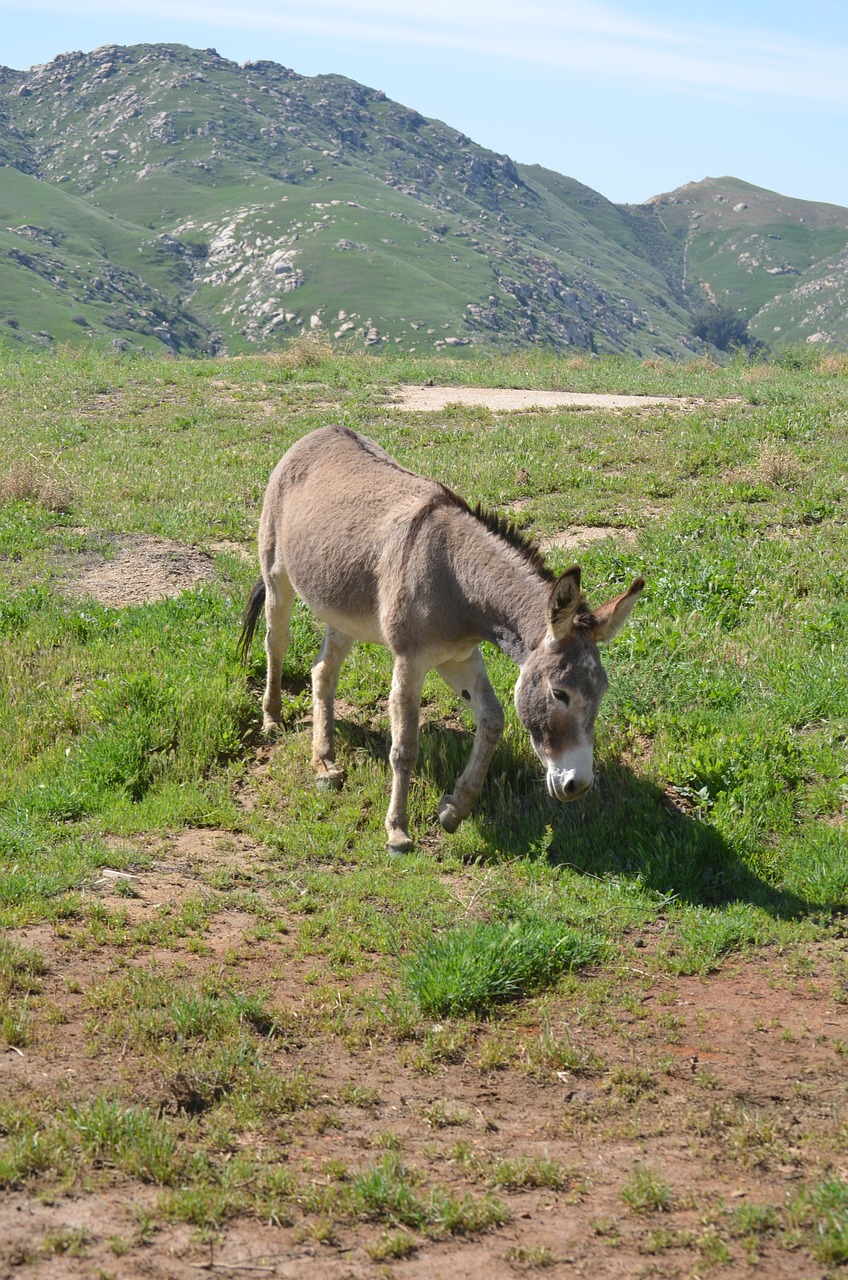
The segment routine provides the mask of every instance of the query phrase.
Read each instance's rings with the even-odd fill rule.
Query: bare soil
[[[397,388],[396,395],[399,407],[416,411],[438,412],[453,404],[487,407],[495,412],[510,412],[560,408],[564,407],[615,410],[653,410],[673,408],[690,409],[702,401],[692,397],[659,396],[574,392],[537,389],[489,388],[455,386],[443,387],[406,384]]]
[[[157,1191],[105,1168],[96,1186],[50,1195],[8,1194],[0,1203],[0,1277],[112,1277],[181,1280],[200,1274],[330,1278],[394,1276],[401,1280],[511,1277],[544,1264],[548,1275],[605,1278],[710,1275],[726,1280],[757,1275],[805,1280],[832,1274],[786,1233],[765,1233],[753,1246],[727,1232],[724,1208],[785,1204],[801,1187],[825,1176],[848,1177],[848,1084],[845,1070],[846,992],[832,953],[817,945],[802,958],[777,955],[731,961],[709,977],[665,978],[634,962],[613,995],[615,1016],[562,999],[554,1008],[549,1030],[573,1043],[590,1065],[577,1071],[535,1067],[533,1049],[547,1032],[534,1011],[511,1011],[502,1025],[480,1026],[456,1061],[434,1061],[424,1070],[409,1047],[387,1040],[352,1047],[331,1033],[305,1030],[320,957],[296,955],[296,917],[288,934],[258,941],[253,917],[235,905],[213,915],[202,955],[189,945],[148,950],[134,960],[109,945],[82,947],[51,925],[26,929],[18,940],[40,950],[47,964],[42,999],[54,1013],[30,1046],[0,1053],[0,1093],[5,1097],[79,1098],[112,1090],[167,1109],[161,1081],[130,1047],[107,1057],[93,1053],[85,1024],[92,1012],[85,996],[131,963],[214,974],[236,952],[240,986],[261,989],[290,1024],[303,1017],[305,1034],[262,1051],[266,1062],[288,1073],[302,1069],[314,1083],[320,1101],[291,1119],[291,1167],[321,1181],[336,1161],[354,1170],[380,1158],[387,1133],[426,1182],[478,1197],[490,1188],[495,1162],[540,1156],[561,1162],[566,1185],[497,1191],[510,1213],[506,1226],[480,1235],[433,1240],[418,1235],[413,1255],[378,1263],[371,1256],[386,1230],[368,1223],[338,1223],[331,1243],[321,1243],[319,1226],[307,1216],[285,1227],[237,1218],[226,1223],[209,1243],[185,1225],[164,1225],[146,1238],[139,1227],[144,1209],[156,1217]],[[254,892],[273,856],[245,836],[200,829],[146,842],[154,864],[131,878],[135,898],[118,897],[121,875],[105,873],[91,888],[110,908],[125,908],[131,923],[151,918],[209,890],[208,873],[250,867]],[[653,1171],[672,1192],[666,1212],[633,1212],[621,1192],[639,1167]],[[490,1037],[508,1034],[520,1051],[508,1065],[485,1065]],[[662,942],[662,921],[634,941],[637,960]],[[86,1239],[76,1249],[56,1245],[82,1227]],[[712,1258],[716,1234],[726,1241],[727,1259]],[[381,977],[374,975],[353,980],[380,991]],[[320,982],[346,989],[328,969]],[[478,1165],[457,1158],[460,1142]],[[363,1105],[351,1104],[352,1086],[362,1091]]]
[[[218,573],[214,555],[198,548],[165,538],[141,534],[131,534],[120,538],[114,548],[112,558],[88,556],[85,563],[66,587],[69,593],[81,599],[92,597],[102,604],[117,609],[173,597],[215,579]],[[229,542],[211,544],[210,552],[225,552],[247,558],[251,558],[251,552],[240,544]]]

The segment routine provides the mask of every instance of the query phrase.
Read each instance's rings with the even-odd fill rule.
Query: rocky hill
[[[489,152],[455,130],[387,99],[384,94],[338,76],[305,77],[268,61],[238,65],[208,51],[159,44],[64,54],[31,71],[0,70],[0,335],[26,343],[84,340],[197,353],[271,346],[306,329],[360,345],[418,348],[532,344],[676,357],[701,347],[692,334],[692,309],[708,297],[741,308],[756,333],[839,341],[844,323],[838,307],[848,230],[848,211],[791,201],[753,216],[764,199],[781,199],[731,179],[697,184],[638,208],[616,206],[572,179]]]
[[[683,286],[692,304],[711,300],[740,311],[748,321],[751,334],[768,343],[808,341],[848,346],[848,208],[789,198],[732,178],[706,179],[653,199],[646,207],[683,249]]]

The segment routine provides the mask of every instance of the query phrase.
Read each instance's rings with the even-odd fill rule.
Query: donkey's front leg
[[[325,629],[324,639],[312,669],[313,711],[313,746],[312,763],[318,788],[336,789],[341,786],[345,772],[335,764],[334,732],[335,728],[334,703],[341,667],[353,644],[352,638],[328,625]]]
[[[389,706],[392,742],[390,756],[393,778],[391,799],[385,822],[391,852],[407,852],[414,847],[408,832],[407,802],[411,775],[418,753],[418,727],[422,689],[427,668],[414,661],[398,656],[395,660]]]
[[[504,712],[490,683],[480,651],[476,648],[467,660],[442,664],[437,669],[448,685],[470,705],[476,724],[476,731],[471,755],[468,764],[455,785],[453,794],[444,794],[439,806],[439,816],[442,827],[449,833],[455,832],[461,821],[467,817],[482,788],[491,759],[504,728]]]

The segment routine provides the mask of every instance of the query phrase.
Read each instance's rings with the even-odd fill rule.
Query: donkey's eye
[[[570,695],[567,690],[563,689],[553,688],[552,691],[556,700],[566,707],[568,707],[570,700]]]

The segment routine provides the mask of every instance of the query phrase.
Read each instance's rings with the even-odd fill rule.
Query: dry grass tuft
[[[699,356],[686,363],[686,368],[694,372],[715,372],[722,367],[706,356]]]
[[[330,340],[324,335],[319,333],[305,332],[292,339],[283,349],[271,353],[265,357],[270,363],[287,368],[301,368],[314,367],[333,357],[334,351]]]
[[[773,380],[781,374],[780,368],[776,365],[772,365],[764,363],[759,363],[748,368],[743,371],[741,376],[743,381],[750,384],[756,384],[760,382]]]
[[[645,358],[641,362],[641,367],[646,369],[660,371],[669,372],[673,367],[669,361],[658,357]]]
[[[823,357],[817,366],[817,373],[828,376],[840,376],[848,374],[848,353],[844,352],[840,352]]]
[[[39,472],[33,464],[27,461],[14,464],[4,476],[0,476],[0,504],[16,501],[28,501],[35,502],[51,512],[66,513],[71,507],[71,491],[68,483],[49,474]]]
[[[761,480],[775,488],[788,488],[798,483],[804,473],[804,469],[796,455],[772,441],[766,441],[761,445],[758,458],[757,471]]]

